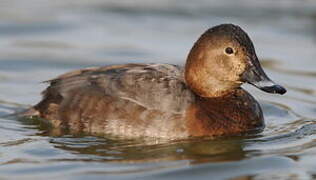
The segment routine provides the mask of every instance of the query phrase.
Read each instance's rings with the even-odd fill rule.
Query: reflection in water
[[[240,160],[244,158],[244,150],[243,152],[241,141],[235,140],[209,141],[211,140],[196,140],[158,144],[152,145],[146,145],[147,142],[137,141],[139,142],[132,142],[124,140],[113,140],[105,139],[102,141],[96,141],[92,137],[92,141],[80,139],[74,139],[70,138],[55,138],[50,142],[54,143],[56,148],[59,148],[76,153],[96,155],[100,156],[98,160],[115,162],[136,163],[170,161],[183,160],[191,160],[189,164],[193,164],[209,162],[219,162]]]
[[[143,139],[137,139],[127,140],[109,136],[103,137],[87,136],[84,134],[67,135],[58,130],[50,128],[49,125],[38,119],[20,119],[21,123],[34,126],[41,131],[38,135],[51,137],[50,142],[57,148],[68,151],[75,154],[88,155],[92,155],[97,158],[93,160],[89,158],[89,161],[106,161],[113,162],[136,163],[168,161],[185,160],[190,160],[190,164],[210,162],[237,161],[246,158],[243,149],[243,139],[247,137],[234,137],[226,138],[203,138],[184,140],[171,141],[152,139],[147,138]],[[81,160],[86,161],[86,158],[80,159],[76,159],[76,161]]]

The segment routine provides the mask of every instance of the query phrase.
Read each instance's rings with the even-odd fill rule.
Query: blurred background
[[[47,86],[39,82],[53,78],[58,75],[74,69],[112,64],[141,62],[183,64],[190,49],[199,36],[210,27],[224,23],[233,23],[242,27],[249,35],[253,41],[260,60],[270,78],[288,88],[288,93],[284,96],[269,95],[251,87],[245,86],[260,102],[265,114],[267,126],[264,132],[255,137],[245,137],[237,139],[227,139],[215,142],[183,143],[170,146],[155,146],[136,148],[130,148],[131,142],[112,142],[105,138],[87,137],[73,137],[69,136],[55,137],[43,134],[44,130],[32,123],[4,117],[0,119],[0,177],[59,178],[99,178],[105,176],[118,179],[142,177],[180,179],[199,178],[203,179],[218,178],[270,179],[274,177],[283,179],[306,179],[316,177],[316,140],[315,132],[316,108],[316,0],[236,0],[232,1],[204,0],[80,0],[0,0],[0,115],[5,115],[27,105],[34,104],[40,100],[40,92]],[[110,162],[119,159],[127,162]]]

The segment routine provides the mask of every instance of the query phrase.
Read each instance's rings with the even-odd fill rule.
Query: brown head
[[[194,92],[203,97],[217,97],[222,96],[240,87],[243,83],[247,82],[268,93],[273,93],[284,94],[287,90],[281,86],[276,84],[267,77],[260,64],[258,59],[252,42],[248,35],[238,26],[231,24],[222,24],[209,29],[199,38],[192,48],[188,56],[185,68],[185,79],[187,83]]]

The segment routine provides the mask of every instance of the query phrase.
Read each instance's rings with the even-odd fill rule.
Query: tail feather
[[[40,112],[34,108],[32,107],[22,112],[20,112],[16,115],[23,117],[28,117],[39,116],[40,114]]]

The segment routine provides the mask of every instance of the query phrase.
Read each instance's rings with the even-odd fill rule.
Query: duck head
[[[185,78],[186,82],[194,92],[203,97],[217,97],[222,96],[240,87],[244,83],[248,83],[268,93],[283,94],[287,91],[285,88],[275,83],[266,75],[261,66],[258,59],[252,42],[247,33],[238,26],[231,24],[222,24],[209,29],[199,38],[192,48],[188,56],[185,68]]]

